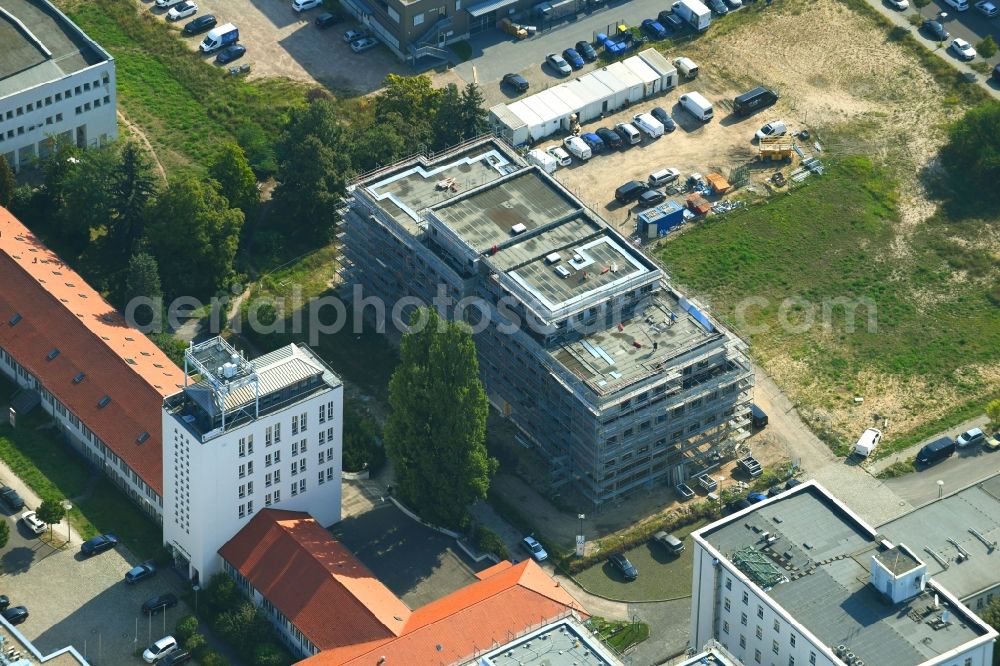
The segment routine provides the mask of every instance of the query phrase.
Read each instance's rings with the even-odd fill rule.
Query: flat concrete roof
[[[96,50],[82,31],[45,0],[4,0],[0,6],[0,60],[0,98],[71,74],[108,59],[107,54]]]
[[[576,620],[568,618],[549,625],[500,647],[480,657],[475,663],[492,666],[622,666],[622,661],[613,656],[599,641]]]
[[[871,559],[887,549],[876,540],[874,531],[813,481],[697,532],[696,537],[705,540],[731,562],[742,562],[741,570],[797,621],[832,650],[842,644],[866,663],[881,666],[915,666],[987,634],[968,610],[941,600],[940,609],[933,609],[935,589],[931,586],[910,600],[895,604],[869,584]]]
[[[517,234],[512,230],[519,225],[523,225],[523,235],[581,210],[581,205],[555,186],[554,181],[540,177],[536,170],[526,169],[515,176],[464,197],[457,198],[435,210],[435,215],[468,245],[479,253],[488,252],[493,246],[511,241]]]
[[[581,339],[551,350],[552,356],[599,395],[611,393],[639,378],[661,372],[669,360],[698,346],[723,336],[718,330],[709,330],[689,313],[669,291],[660,290],[637,310],[637,315],[622,324],[594,332]]]
[[[384,210],[413,234],[418,234],[422,220],[419,212],[458,196],[462,193],[491,182],[505,175],[511,165],[508,159],[490,143],[476,145],[464,152],[448,156],[447,160],[440,163],[412,162],[377,177],[377,181],[366,183],[365,188]]]
[[[1000,481],[1000,475],[996,475],[975,485],[924,505],[879,527],[878,531],[894,542],[903,542],[921,557],[934,579],[945,586],[961,600],[1000,584]],[[962,553],[963,550],[970,555],[967,559]],[[984,538],[979,538],[973,530]]]

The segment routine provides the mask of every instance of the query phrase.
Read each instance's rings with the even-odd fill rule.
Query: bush
[[[191,615],[186,615],[176,622],[174,635],[180,643],[184,643],[190,637],[198,633],[198,622],[197,618]]]
[[[195,633],[190,635],[184,640],[180,641],[185,649],[196,655],[207,650],[207,639],[200,633]]]
[[[506,560],[510,557],[508,549],[503,540],[493,531],[481,524],[477,524],[474,529],[473,534],[473,544],[480,550],[494,555],[501,560]]]
[[[986,408],[986,413],[990,420],[994,428],[1000,429],[1000,399],[989,402]]]
[[[254,648],[252,664],[255,666],[283,666],[288,663],[288,656],[284,649],[272,642],[263,642]]]
[[[371,474],[375,474],[382,469],[386,460],[385,448],[380,444],[381,432],[375,423],[352,407],[345,404],[344,411],[343,452],[343,470],[349,472],[359,472],[367,468]]]
[[[208,586],[205,592],[206,601],[210,609],[214,611],[213,616],[236,607],[242,599],[241,595],[233,580],[227,575],[221,572],[216,574],[211,578]]]
[[[877,478],[882,479],[889,479],[898,477],[915,471],[914,458],[898,461],[892,464],[877,474]]]
[[[978,53],[984,58],[988,59],[993,57],[997,52],[997,45],[991,34],[982,39],[975,47]]]
[[[198,659],[201,666],[228,666],[229,663],[225,657],[217,651],[210,650]]]

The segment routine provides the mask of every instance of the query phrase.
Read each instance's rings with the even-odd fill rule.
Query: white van
[[[580,160],[585,161],[591,158],[592,154],[591,148],[578,136],[570,136],[564,139],[564,146],[569,152]]]
[[[967,0],[945,0],[945,2],[956,10],[960,12],[968,10],[969,5]]]
[[[687,79],[693,79],[697,77],[698,73],[698,67],[694,61],[686,57],[677,57],[673,62],[679,73]]]
[[[697,92],[692,92],[681,96],[678,101],[682,107],[698,119],[704,122],[710,121],[714,114],[712,105],[704,96]]]
[[[639,129],[648,135],[652,138],[657,138],[663,135],[664,131],[664,126],[650,114],[646,113],[641,113],[633,116],[633,124]]]
[[[536,165],[546,172],[550,174],[555,172],[559,165],[556,158],[542,150],[538,149],[532,149],[527,154],[527,161],[531,164]]]
[[[641,143],[642,137],[641,133],[630,123],[617,123],[615,126],[615,130],[628,144],[633,145]]]
[[[868,428],[863,433],[855,445],[853,452],[863,458],[867,458],[873,452],[880,442],[882,437],[882,432],[875,428]]]

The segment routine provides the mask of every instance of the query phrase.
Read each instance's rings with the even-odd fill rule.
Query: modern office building
[[[240,588],[264,611],[290,649],[309,666],[391,666],[444,665],[508,666],[510,660],[481,661],[502,645],[528,642],[533,632],[540,632],[536,646],[548,642],[584,653],[567,638],[567,630],[583,638],[575,623],[590,617],[572,597],[531,559],[515,564],[505,561],[476,574],[478,580],[441,598],[411,610],[365,567],[358,559],[306,513],[267,509],[260,511],[219,550],[226,571]],[[599,661],[593,656],[575,663],[597,666],[619,666],[611,661]],[[569,666],[572,661],[520,662]],[[608,654],[599,650],[594,655]]]
[[[813,480],[723,519],[693,533],[694,551],[691,645],[701,645],[714,638],[746,665],[793,666],[991,666],[996,633],[929,573],[928,566],[913,549],[874,530]]]
[[[15,171],[24,167],[37,157],[43,157],[51,151],[55,140],[68,141],[79,147],[96,145],[117,137],[115,63],[112,57],[48,0],[4,0],[0,10],[0,152]]]
[[[129,327],[119,313],[7,211],[0,207],[0,371],[29,392],[25,398],[37,394],[41,407],[51,416],[66,439],[154,519],[161,521],[163,489],[160,418],[163,397],[175,393],[184,381],[183,372],[141,332]]]
[[[979,483],[931,502],[880,526],[878,531],[894,542],[903,542],[912,547],[927,564],[928,573],[936,581],[945,586],[968,607],[980,612],[989,604],[1000,597],[1000,476],[996,475]],[[934,483],[932,475],[926,483]]]
[[[750,394],[754,378],[742,341],[722,328],[700,306],[677,291],[660,268],[549,175],[526,164],[500,140],[484,138],[431,158],[417,157],[369,175],[352,185],[345,218],[343,275],[348,289],[362,287],[366,317],[380,320],[379,303],[384,304],[386,319],[403,319],[415,303],[440,304],[443,296],[461,305],[445,313],[473,325],[484,385],[493,405],[517,425],[548,462],[552,485],[571,484],[596,506],[638,488],[676,484],[717,466],[729,448],[748,435]]]
[[[340,521],[343,405],[343,384],[308,347],[292,344],[249,361],[220,336],[192,346],[185,352],[184,389],[163,401],[164,543],[193,581],[206,581],[223,566],[217,551],[261,510],[270,507],[309,512],[325,527]]]

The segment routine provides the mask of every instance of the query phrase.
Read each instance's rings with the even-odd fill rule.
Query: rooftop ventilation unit
[[[78,384],[83,381],[85,377],[85,373],[81,372],[80,371],[73,379],[73,384]]]
[[[527,229],[526,225],[522,223],[517,223],[511,227],[511,231],[513,235],[518,235],[525,232]]]
[[[9,324],[12,326],[16,325],[22,318],[22,317],[19,313],[15,313],[9,320]]]
[[[148,440],[150,436],[148,432],[142,432],[144,433],[140,434],[136,441],[140,444],[144,443]]]
[[[555,269],[555,273],[564,279],[570,277],[570,271],[563,266],[557,266]]]
[[[51,361],[57,357],[59,355],[60,351],[58,348],[54,348],[47,356],[47,360]]]
[[[561,261],[561,256],[558,252],[554,252],[546,255],[545,260],[546,263],[551,265],[557,263]]]
[[[98,403],[97,405],[99,409],[102,409],[108,405],[111,401],[110,396],[105,395]]]

